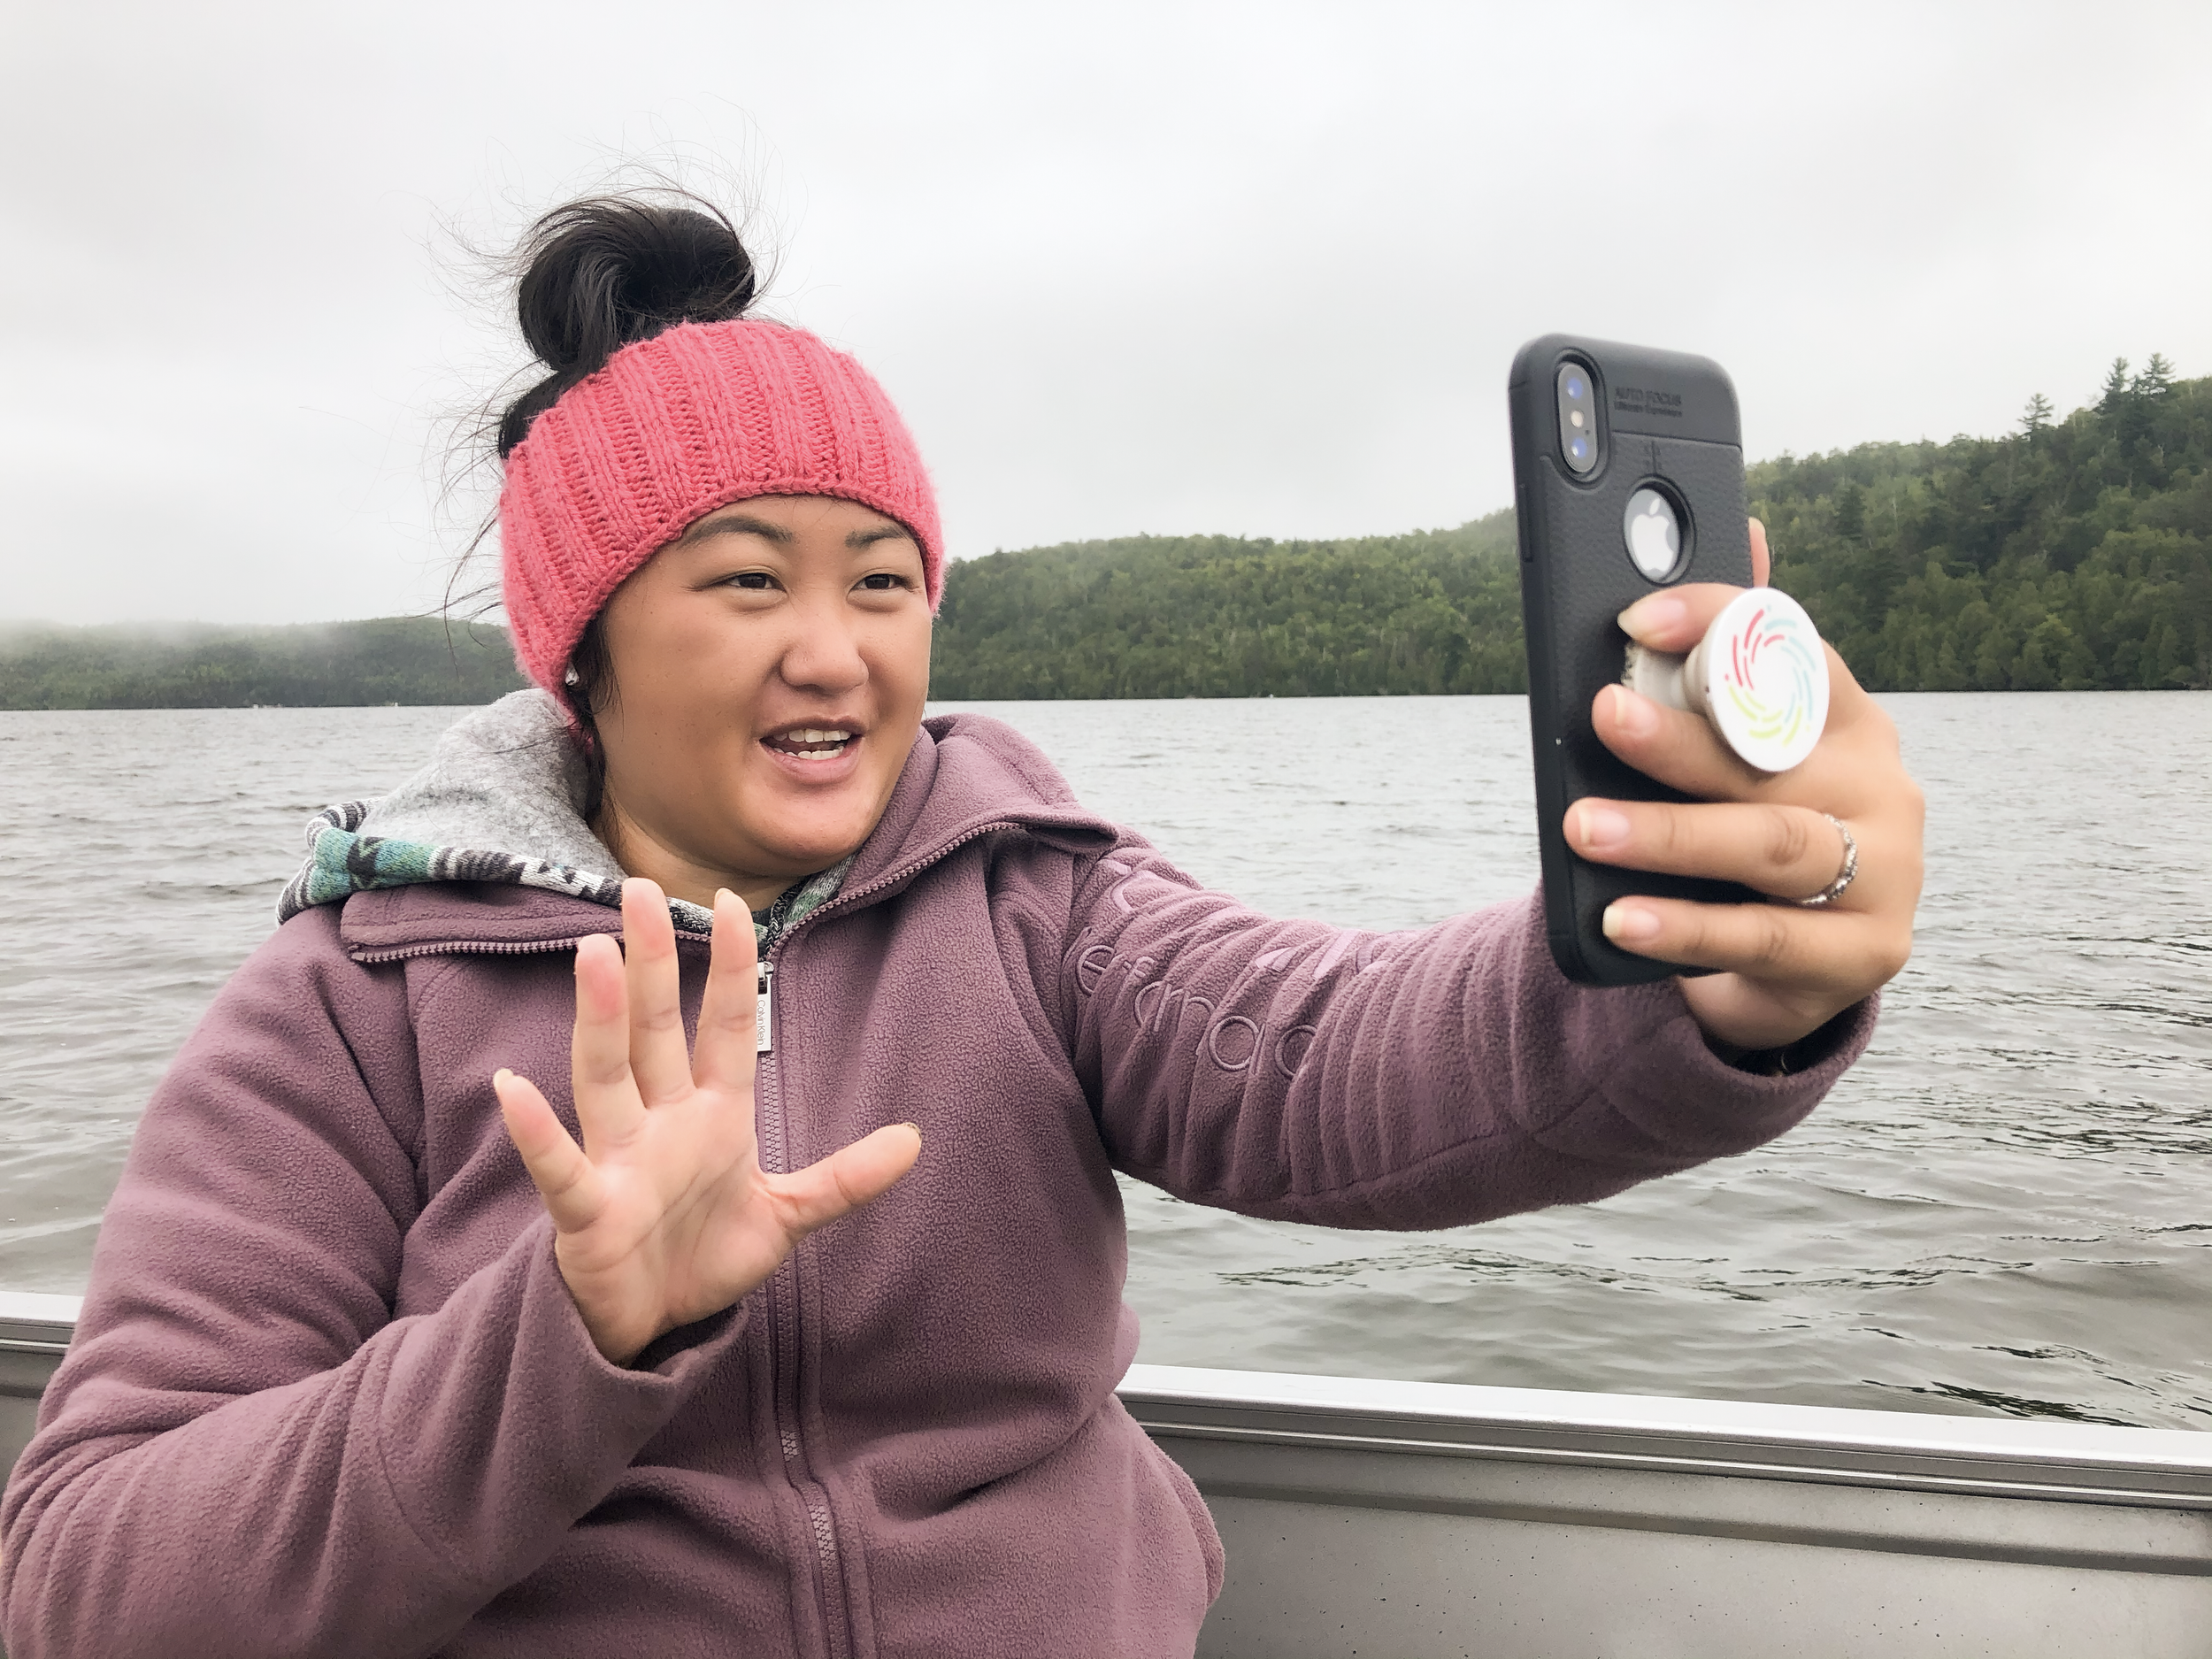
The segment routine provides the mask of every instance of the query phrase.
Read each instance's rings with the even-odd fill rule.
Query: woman
[[[538,687],[462,720],[393,796],[327,813],[277,933],[227,987],[154,1096],[105,1221],[79,1333],[5,1499],[5,1637],[11,1654],[1187,1655],[1222,1572],[1218,1544],[1195,1491],[1121,1411],[1112,1390],[1135,1348],[1115,1171],[1240,1212],[1346,1226],[1432,1228],[1604,1194],[1770,1138],[1807,1112],[1868,1039],[1876,990],[1904,960],[1918,879],[1919,805],[1886,721],[1843,671],[1821,751],[1787,779],[1753,780],[1694,721],[1609,690],[1594,713],[1617,753],[1711,804],[1578,803],[1568,828],[1585,855],[1634,867],[1733,877],[1785,900],[1818,894],[1838,873],[1842,818],[1862,849],[1856,882],[1825,910],[1623,901],[1608,926],[1628,948],[1719,972],[1677,983],[1596,992],[1562,980],[1526,902],[1396,935],[1270,919],[1197,887],[1141,839],[1083,810],[1042,756],[1004,726],[971,715],[921,718],[942,556],[930,484],[895,411],[860,366],[802,332],[747,319],[752,272],[728,225],[700,211],[616,200],[576,204],[541,223],[519,293],[524,334],[553,372],[503,424],[504,592],[519,659]],[[1704,589],[1650,599],[1627,626],[1660,648],[1683,648],[1727,595]]]

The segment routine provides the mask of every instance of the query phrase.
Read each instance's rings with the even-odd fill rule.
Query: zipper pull
[[[772,1052],[772,966],[765,961],[759,963],[757,995],[757,1055]]]

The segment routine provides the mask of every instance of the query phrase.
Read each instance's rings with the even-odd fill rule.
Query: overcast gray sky
[[[1752,456],[2007,428],[2038,389],[2067,410],[2090,398],[2111,357],[2163,350],[2185,375],[2212,373],[2212,5],[1257,4],[478,4],[50,5],[7,0],[0,46],[0,619],[285,621],[387,614],[434,603],[476,495],[435,511],[442,420],[517,366],[519,348],[448,232],[495,242],[626,158],[680,164],[751,197],[758,246],[781,266],[770,310],[858,353],[905,410],[937,477],[954,554],[1134,532],[1332,535],[1452,525],[1510,502],[1502,379],[1517,344],[1555,327],[1712,354],[1736,376]]]

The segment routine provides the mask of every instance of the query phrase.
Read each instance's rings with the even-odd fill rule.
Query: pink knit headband
[[[899,521],[918,541],[932,610],[941,595],[942,551],[932,484],[909,434],[882,388],[855,361],[803,330],[744,319],[681,326],[620,349],[602,369],[562,393],[509,456],[499,507],[504,600],[518,661],[533,680],[561,699],[561,676],[586,626],[621,582],[703,514],[738,500],[770,495],[828,495],[860,503]]]

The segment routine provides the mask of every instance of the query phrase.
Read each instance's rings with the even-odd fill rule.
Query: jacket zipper
[[[818,1602],[831,1659],[852,1659],[853,1636],[829,1492],[810,1472],[801,1424],[800,1305],[795,1256],[787,1256],[765,1285],[774,1382],[772,1412],[786,1476],[803,1503],[816,1552]],[[756,1096],[763,1127],[757,1154],[764,1171],[788,1173],[788,1136],[773,1040],[773,977],[776,961],[791,940],[818,919],[879,894],[988,833],[1024,827],[1018,819],[987,821],[857,888],[841,893],[798,921],[773,944],[758,968]],[[526,943],[453,941],[354,954],[356,962],[388,962],[434,954],[539,954],[574,949],[587,934]],[[701,942],[703,936],[679,931],[678,939]]]
[[[549,954],[575,949],[588,934],[570,938],[523,943],[450,941],[380,949],[349,951],[349,959],[360,964],[385,964],[436,955],[458,954],[484,955],[519,955]]]
[[[348,950],[348,957],[355,963],[378,964],[437,955],[534,955],[574,950],[584,939],[599,935],[594,933],[562,938],[523,942],[469,941],[447,941],[377,949]],[[680,943],[710,943],[708,935],[679,930],[675,935]]]
[[[773,1415],[786,1477],[803,1501],[816,1553],[818,1602],[831,1659],[852,1659],[853,1634],[834,1519],[827,1487],[812,1477],[802,1431],[801,1309],[795,1253],[780,1263],[766,1286],[774,1373]],[[787,1124],[771,1027],[774,964],[793,938],[820,918],[856,904],[939,861],[964,844],[997,831],[1021,827],[1017,821],[1004,820],[980,825],[929,853],[859,887],[840,894],[805,917],[773,943],[760,969],[758,1016],[761,1021],[756,1091],[763,1130],[759,1151],[763,1169],[774,1173],[789,1172]]]
[[[772,1409],[785,1477],[801,1500],[814,1547],[818,1609],[830,1659],[849,1659],[851,1648],[849,1616],[827,1490],[811,1476],[801,1432],[798,1294],[795,1252],[780,1261],[765,1286],[773,1379]],[[756,1077],[756,1094],[762,1120],[760,1163],[769,1172],[787,1172],[789,1163],[787,1127],[772,1036],[764,1032],[758,1041],[761,1053]],[[771,972],[763,964],[761,1017],[772,1019]]]
[[[852,1640],[840,1555],[827,1491],[810,1472],[799,1425],[798,1299],[795,1261],[788,1255],[772,1274],[765,1287],[774,1382],[772,1409],[786,1477],[803,1501],[816,1552],[818,1602],[831,1659],[852,1659]],[[773,960],[789,936],[787,933],[758,965],[756,1094],[763,1125],[758,1154],[764,1170],[784,1173],[788,1166],[787,1142],[773,1049]],[[574,949],[587,934],[526,943],[450,941],[353,954],[358,963],[387,963],[439,954],[532,955]],[[826,904],[800,922],[801,927],[833,906]],[[698,941],[702,936],[679,933],[679,938]],[[879,890],[883,880],[866,890]]]

